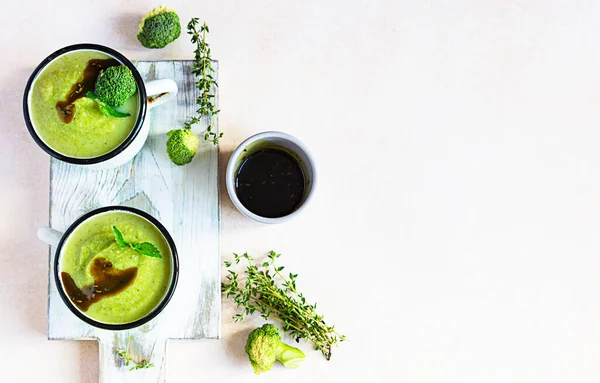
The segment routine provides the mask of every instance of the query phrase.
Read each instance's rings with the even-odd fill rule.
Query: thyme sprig
[[[149,362],[145,359],[142,359],[139,363],[135,362],[131,356],[128,351],[129,347],[129,344],[131,336],[129,336],[127,342],[126,349],[117,349],[117,354],[121,358],[125,360],[125,366],[129,367],[131,365],[129,371],[144,369],[155,367],[153,363]]]
[[[208,127],[204,137],[205,140],[217,145],[223,133],[218,134],[213,131],[214,125],[214,116],[218,114],[220,110],[215,109],[215,92],[218,84],[214,77],[215,72],[212,66],[211,51],[209,45],[206,41],[206,36],[209,32],[209,28],[205,22],[198,28],[199,18],[192,18],[187,26],[188,34],[191,35],[191,42],[196,45],[194,61],[196,62],[192,65],[192,73],[198,78],[195,84],[197,88],[200,92],[200,96],[197,98],[196,102],[199,107],[196,112],[197,116],[192,117],[184,126],[185,129],[191,129],[193,125],[199,123],[204,116],[208,119]]]
[[[257,311],[265,319],[272,318],[282,323],[284,331],[293,337],[298,343],[301,338],[312,342],[316,350],[320,350],[327,360],[331,359],[333,345],[345,340],[347,338],[335,331],[334,326],[329,326],[324,322],[323,317],[316,312],[316,303],[312,305],[306,303],[306,299],[303,294],[298,292],[296,285],[297,274],[290,273],[287,277],[282,274],[284,267],[276,265],[275,260],[281,256],[273,251],[268,254],[269,260],[261,264],[254,264],[254,259],[246,253],[242,255],[234,254],[234,262],[237,266],[244,258],[249,264],[244,272],[245,282],[241,275],[231,270],[232,262],[225,261],[225,265],[228,269],[227,281],[221,284],[222,292],[228,297],[232,297],[238,308],[244,309],[241,313],[234,315],[233,320],[240,321]]]
[[[153,363],[149,362],[145,359],[144,358],[141,362],[133,367],[130,368],[130,371],[135,370],[152,368],[154,365]]]

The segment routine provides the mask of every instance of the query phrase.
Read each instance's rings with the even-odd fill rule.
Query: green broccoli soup
[[[100,322],[112,324],[123,324],[132,322],[142,318],[148,314],[162,301],[170,286],[172,271],[172,257],[169,246],[161,232],[151,223],[138,215],[123,211],[112,211],[93,216],[82,223],[72,232],[63,248],[60,268],[62,281],[65,291],[72,303],[89,317]],[[146,255],[137,245],[143,246],[153,244],[160,253],[161,258]],[[115,229],[122,236],[117,240]]]
[[[139,98],[137,93],[122,105],[113,109],[131,116],[120,118],[105,115],[101,109],[98,102],[86,96],[87,91],[93,92],[96,79],[106,68],[121,65],[117,60],[99,51],[80,50],[67,53],[54,60],[43,69],[34,82],[29,94],[29,111],[34,129],[43,141],[52,149],[66,156],[78,158],[91,158],[100,156],[110,152],[116,148],[129,136],[136,122],[139,103]]]

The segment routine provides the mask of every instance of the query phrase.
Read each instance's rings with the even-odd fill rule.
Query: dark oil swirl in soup
[[[97,77],[102,71],[109,67],[122,65],[116,60],[111,58],[109,59],[93,59],[89,60],[81,79],[71,87],[67,95],[66,100],[59,100],[56,104],[56,109],[62,122],[69,124],[72,121],[75,115],[76,107],[74,103],[78,99],[84,97],[88,91],[94,91]]]
[[[132,284],[137,275],[137,267],[133,267],[121,270],[114,268],[111,262],[101,257],[94,259],[91,268],[91,274],[94,279],[93,285],[83,286],[80,290],[69,273],[61,272],[62,279],[64,288],[71,301],[80,309],[85,312],[93,304],[104,298],[113,296],[124,290]]]

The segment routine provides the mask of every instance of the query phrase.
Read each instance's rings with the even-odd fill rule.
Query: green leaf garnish
[[[115,239],[118,245],[123,248],[127,246],[128,246],[128,242],[126,241],[125,240],[122,233],[115,227],[117,226],[113,226],[113,229],[112,227],[115,237]]]
[[[109,105],[98,99],[94,93],[90,91],[86,92],[86,97],[95,101],[98,105],[100,110],[104,115],[106,117],[113,116],[111,117],[121,118],[128,117],[132,114],[120,112]]]
[[[156,258],[162,258],[160,251],[155,245],[149,242],[135,243],[130,243],[125,240],[123,235],[117,227],[113,225],[113,232],[115,236],[115,240],[119,246],[123,248],[129,246],[136,251],[141,254],[149,257]]]
[[[162,258],[162,257],[159,250],[156,246],[151,243],[147,242],[142,242],[144,243],[135,243],[130,245],[132,248],[141,254],[151,257],[156,258]]]

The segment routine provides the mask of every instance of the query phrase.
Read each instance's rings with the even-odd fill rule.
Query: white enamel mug
[[[98,328],[115,331],[120,330],[128,330],[141,326],[157,316],[168,304],[174,293],[178,282],[179,272],[179,259],[175,243],[168,231],[158,220],[149,214],[141,210],[135,208],[124,206],[109,206],[93,210],[81,216],[70,225],[64,233],[58,231],[47,227],[40,227],[38,230],[38,237],[44,242],[51,246],[56,247],[56,253],[53,259],[53,278],[57,288],[58,293],[65,304],[73,314],[86,323]],[[163,297],[157,305],[146,315],[132,322],[122,323],[107,323],[98,321],[88,316],[77,307],[71,300],[67,293],[61,272],[62,266],[62,251],[72,233],[82,224],[92,217],[103,214],[109,212],[121,212],[136,215],[147,221],[161,232],[170,249],[171,255],[171,276],[168,289]]]
[[[149,110],[165,103],[175,98],[178,91],[177,83],[170,79],[163,79],[151,81],[144,83],[139,73],[133,64],[124,56],[118,52],[105,46],[94,44],[77,44],[57,50],[41,62],[31,75],[25,88],[23,103],[23,110],[25,122],[30,133],[35,142],[47,153],[57,159],[69,163],[84,166],[89,169],[105,169],[119,166],[131,160],[142,148],[150,132],[150,115]],[[70,157],[55,150],[42,139],[36,130],[30,116],[29,103],[31,89],[37,77],[48,65],[59,57],[77,50],[92,51],[97,51],[110,56],[129,68],[132,72],[137,84],[137,93],[139,109],[136,122],[130,134],[121,144],[111,151],[98,157],[84,158]]]

